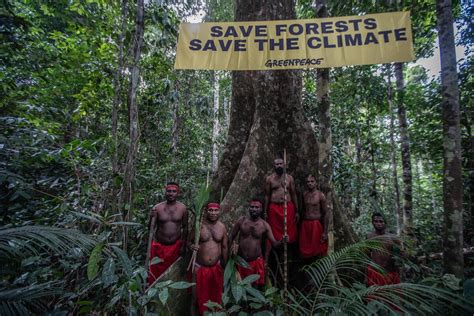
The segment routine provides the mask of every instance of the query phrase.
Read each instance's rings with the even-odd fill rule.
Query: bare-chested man
[[[304,193],[304,211],[299,234],[299,246],[300,256],[305,259],[313,258],[319,256],[323,256],[327,254],[328,245],[327,240],[327,228],[329,223],[330,211],[328,208],[325,195],[316,188],[316,180],[313,175],[309,175],[306,179],[307,189]]]
[[[268,223],[260,217],[263,209],[262,202],[258,199],[255,198],[250,201],[248,211],[248,216],[243,216],[237,221],[232,230],[231,235],[232,253],[237,254],[245,260],[248,264],[250,268],[245,268],[237,264],[237,269],[242,279],[253,274],[259,274],[261,277],[252,284],[262,287],[265,283],[265,261],[262,255],[262,241],[266,236],[274,248],[280,245],[281,241],[276,241]],[[235,239],[240,232],[238,241]]]
[[[285,190],[285,179],[283,175],[284,171],[284,161],[280,158],[274,159],[274,172],[266,178],[265,185],[265,209],[267,213],[267,220],[271,228],[275,239],[279,240],[283,237],[284,231],[284,212]],[[286,196],[287,206],[287,228],[288,242],[291,243],[295,242],[297,238],[297,225],[296,210],[298,209],[295,185],[292,175],[286,174],[286,182],[287,192]]]
[[[219,203],[208,203],[206,209],[200,233],[199,246],[191,245],[190,247],[197,252],[195,274],[196,272],[196,301],[198,305],[198,311],[201,316],[208,309],[203,305],[209,301],[221,304],[224,281],[223,276],[223,267],[227,261],[228,255],[228,244],[227,231],[225,226],[219,219],[221,209]]]
[[[153,234],[153,240],[151,244],[150,255],[150,263],[155,257],[159,257],[162,261],[156,264],[150,265],[148,276],[148,285],[152,284],[169,266],[175,262],[179,255],[183,254],[186,246],[188,217],[186,206],[176,200],[179,193],[179,184],[170,181],[166,186],[165,191],[165,197],[166,201],[160,203],[154,206],[150,214],[149,227],[151,236]]]
[[[366,282],[368,286],[375,285],[381,285],[396,284],[400,283],[400,276],[399,269],[396,265],[394,260],[393,253],[398,244],[394,235],[386,233],[386,227],[384,217],[379,213],[374,213],[372,216],[372,224],[374,228],[374,231],[368,235],[368,239],[376,239],[381,241],[386,251],[371,251],[370,255],[373,261],[385,270],[383,274],[368,265]]]

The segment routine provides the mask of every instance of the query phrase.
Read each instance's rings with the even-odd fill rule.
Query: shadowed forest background
[[[370,217],[373,212],[383,212],[390,231],[409,239],[410,272],[404,277],[415,284],[432,277],[437,287],[449,289],[460,296],[473,296],[474,196],[474,144],[473,131],[474,95],[473,23],[474,7],[470,1],[454,1],[452,10],[457,31],[454,44],[465,47],[465,56],[458,61],[459,110],[462,157],[462,228],[464,255],[464,271],[447,271],[442,259],[445,209],[443,202],[443,130],[441,82],[439,74],[432,78],[422,66],[413,63],[332,68],[328,78],[329,104],[318,98],[320,73],[313,69],[290,72],[297,77],[298,96],[290,108],[291,99],[272,108],[271,99],[260,93],[267,88],[255,85],[251,94],[245,84],[275,81],[288,72],[246,72],[173,70],[179,23],[203,15],[203,21],[226,21],[259,19],[259,13],[251,9],[266,1],[222,0],[195,1],[15,0],[1,0],[0,5],[0,237],[0,314],[21,314],[27,312],[121,313],[143,314],[152,310],[166,314],[169,309],[149,306],[173,300],[170,292],[187,286],[182,282],[169,282],[144,293],[142,289],[146,274],[144,268],[149,210],[162,199],[166,181],[177,181],[181,187],[180,200],[191,209],[200,187],[210,180],[213,198],[223,201],[226,225],[245,213],[245,200],[263,191],[264,176],[272,171],[273,154],[289,147],[289,172],[295,176],[299,192],[303,192],[304,172],[317,172],[321,187],[330,197],[334,213],[336,250],[364,238],[371,229]],[[407,10],[411,11],[416,59],[433,55],[438,37],[436,6],[432,1],[304,1],[274,1],[295,13],[295,18],[316,18],[324,5],[330,17]],[[249,157],[248,132],[258,106],[275,112],[268,116],[279,122],[279,114],[306,118],[312,134],[297,142],[277,136],[278,142],[264,150],[255,147],[255,152],[267,151],[266,157],[255,157],[255,166],[244,166],[242,157]],[[282,303],[271,299],[271,291],[264,296],[266,306],[275,312]],[[258,177],[246,181],[238,167],[251,172],[256,165]],[[298,148],[315,161],[299,156]],[[321,109],[327,105],[330,116]]]

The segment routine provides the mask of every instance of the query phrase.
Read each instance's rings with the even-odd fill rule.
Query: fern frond
[[[55,227],[39,226],[24,226],[12,228],[0,228],[0,258],[8,258],[12,256],[22,258],[33,255],[37,255],[46,251],[52,251],[58,254],[63,254],[74,248],[79,248],[83,250],[88,250],[94,247],[95,242],[91,237],[76,230]]]

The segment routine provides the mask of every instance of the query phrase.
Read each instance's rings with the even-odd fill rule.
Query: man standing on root
[[[315,257],[327,255],[328,245],[328,236],[327,228],[329,223],[330,213],[325,195],[316,188],[316,180],[313,175],[309,175],[306,180],[307,187],[307,191],[304,192],[304,211],[299,234],[299,248],[300,256],[306,261],[313,261]]]
[[[260,287],[265,284],[265,261],[262,255],[262,242],[265,237],[270,241],[273,247],[277,247],[281,244],[282,240],[276,241],[268,223],[260,217],[263,209],[262,202],[258,199],[255,198],[250,201],[248,211],[248,215],[240,218],[233,227],[230,238],[232,247],[231,250],[233,254],[237,254],[245,260],[248,264],[250,268],[247,268],[237,265],[237,269],[242,279],[243,279],[249,275],[257,274],[261,277],[252,284]],[[240,232],[238,240],[235,239]]]
[[[223,283],[224,285],[223,272],[223,267],[227,261],[228,255],[228,241],[226,228],[223,223],[219,221],[220,211],[220,205],[217,203],[208,203],[206,209],[201,227],[199,241],[199,246],[190,245],[191,249],[197,252],[195,267],[196,285],[195,296],[195,300],[198,305],[198,309],[199,315],[203,315],[207,308],[203,305],[209,301],[222,304]]]
[[[396,266],[393,254],[394,250],[398,247],[396,236],[386,233],[386,228],[383,216],[379,213],[374,213],[372,216],[372,224],[374,228],[374,231],[368,235],[368,239],[373,239],[378,240],[383,244],[384,251],[373,250],[370,254],[371,259],[376,263],[384,270],[383,273],[379,272],[369,265],[367,268],[366,284],[369,286],[376,285],[381,285],[396,284],[400,283],[400,277],[399,268]]]
[[[297,215],[296,211],[298,207],[294,180],[292,176],[284,172],[286,167],[283,159],[279,158],[274,160],[274,172],[266,178],[265,185],[265,209],[267,216],[267,221],[276,240],[282,240],[284,233],[284,222],[285,200],[287,214],[286,223],[288,242],[288,247],[287,260],[291,261],[295,258],[296,250],[295,244],[297,237]],[[285,260],[284,251],[278,250],[274,252],[274,256],[270,257],[271,247],[270,242],[268,239],[266,243],[265,257],[269,266],[275,282],[283,281],[286,285],[285,274],[285,265],[289,264]],[[296,276],[295,271],[288,273],[292,277]],[[296,265],[290,265],[290,270],[294,270]]]
[[[177,201],[177,197],[179,193],[179,184],[170,181],[166,186],[165,191],[165,197],[166,201],[160,203],[154,206],[150,214],[149,226],[150,234],[150,239],[151,245],[148,246],[150,250],[149,257],[150,262],[156,257],[160,258],[162,261],[156,264],[150,265],[148,273],[148,285],[150,285],[174,263],[180,255],[184,253],[186,245],[188,217],[187,210],[185,205]]]

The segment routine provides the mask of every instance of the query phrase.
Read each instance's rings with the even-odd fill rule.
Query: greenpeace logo
[[[302,58],[304,59],[286,59],[274,60],[270,59],[266,61],[265,66],[268,68],[278,67],[299,66],[321,65],[322,60],[324,60],[324,58],[311,59]]]

